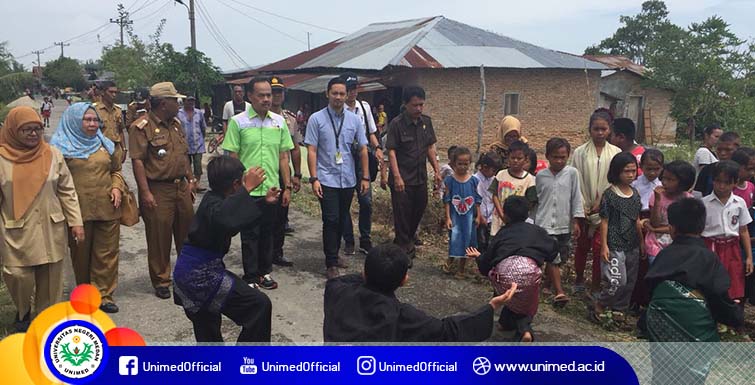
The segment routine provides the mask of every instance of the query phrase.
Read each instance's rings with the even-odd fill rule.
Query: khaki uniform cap
[[[153,85],[150,89],[150,96],[153,97],[181,98],[186,98],[186,96],[178,93],[173,83],[171,82],[163,82]]]

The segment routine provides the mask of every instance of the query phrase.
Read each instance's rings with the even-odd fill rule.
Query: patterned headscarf
[[[102,146],[112,155],[115,149],[114,143],[103,135],[102,131],[98,129],[97,134],[91,137],[86,135],[82,130],[83,118],[87,110],[91,108],[91,104],[87,102],[74,103],[66,109],[62,116],[59,124],[51,140],[50,144],[60,149],[65,158],[88,159],[90,155],[96,152]]]
[[[39,114],[29,106],[20,106],[12,109],[7,116],[0,131],[0,157],[13,163],[12,176],[13,183],[12,192],[13,215],[15,220],[21,219],[36,198],[43,187],[49,175],[52,159],[52,153],[48,144],[41,137],[37,146],[33,148],[26,147],[22,142],[20,130],[26,124],[33,123],[42,124]]]

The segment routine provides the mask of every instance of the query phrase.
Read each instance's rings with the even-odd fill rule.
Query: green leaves
[[[727,130],[746,132],[755,130],[755,45],[741,40],[732,32],[728,23],[717,15],[684,28],[673,24],[668,18],[668,11],[663,1],[654,0],[643,3],[641,12],[634,16],[620,16],[622,26],[610,37],[602,41],[599,45],[588,48],[586,52],[594,54],[614,54],[626,56],[647,68],[644,87],[665,89],[673,91],[671,115],[679,122],[680,134],[686,135],[685,125],[689,122],[696,126],[698,136],[706,125],[720,123]]]
[[[66,57],[61,57],[53,61],[47,62],[43,73],[46,81],[50,86],[56,86],[61,88],[72,87],[75,89],[84,89],[86,86],[86,82],[83,75],[84,71],[80,63],[74,59]]]

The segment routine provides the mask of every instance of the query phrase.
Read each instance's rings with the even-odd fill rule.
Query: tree
[[[668,18],[669,13],[664,2],[660,0],[651,0],[643,3],[641,12],[634,16],[620,16],[620,21],[622,25],[612,36],[601,41],[598,45],[586,48],[585,54],[595,55],[600,54],[621,55],[629,58],[634,62],[642,65],[646,65],[646,57],[650,50],[654,50],[653,43],[664,39],[665,35],[678,33],[682,29],[672,23]]]
[[[161,48],[161,59],[156,67],[155,76],[162,81],[169,81],[173,82],[176,88],[184,92],[192,94],[198,92],[203,95],[208,95],[212,93],[212,86],[224,80],[217,67],[213,65],[212,60],[201,52],[188,47],[186,49],[186,53],[176,52],[171,44],[164,44]]]
[[[17,62],[13,56],[9,51],[7,47],[8,41],[3,41],[5,42],[0,42],[0,76],[3,76],[12,73],[25,71],[24,66]]]
[[[50,85],[63,88],[66,87],[72,87],[78,90],[84,89],[86,86],[86,82],[83,75],[83,69],[79,62],[74,59],[65,57],[61,57],[51,62],[47,62],[44,73],[44,77]]]
[[[752,79],[755,66],[755,52],[753,45],[747,45],[734,34],[724,20],[717,16],[713,16],[700,23],[693,23],[679,40],[657,42],[659,49],[648,56],[649,74],[647,84],[654,87],[669,89],[675,92],[672,98],[672,115],[680,122],[692,121],[699,130],[710,124],[719,123],[728,129],[743,130],[752,130],[755,126],[755,115],[753,111]]]

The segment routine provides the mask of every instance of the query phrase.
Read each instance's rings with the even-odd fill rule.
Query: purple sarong
[[[488,274],[490,280],[498,294],[503,293],[509,289],[512,283],[517,283],[517,289],[515,294],[510,301],[505,306],[515,313],[531,316],[536,314],[539,303],[539,291],[541,280],[541,271],[536,262],[532,258],[521,256],[511,256],[504,259],[496,265]]]

